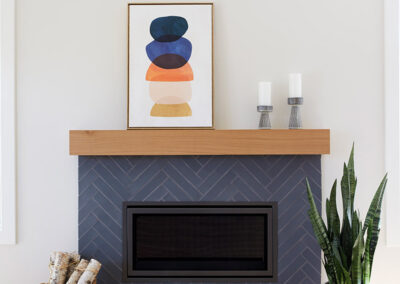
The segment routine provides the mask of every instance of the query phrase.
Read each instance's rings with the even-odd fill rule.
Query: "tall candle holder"
[[[259,129],[271,129],[271,123],[269,115],[269,113],[273,111],[273,106],[267,105],[258,105],[257,107],[257,111],[261,113],[260,118],[259,125]]]
[[[302,123],[300,109],[300,105],[303,105],[303,97],[289,97],[288,100],[288,104],[292,106],[291,108],[291,112],[289,122],[289,129],[301,129],[302,127]]]

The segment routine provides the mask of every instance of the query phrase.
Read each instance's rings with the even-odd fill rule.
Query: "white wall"
[[[290,108],[286,105],[287,85],[287,73],[292,72],[303,72],[305,101],[303,119],[305,128],[331,128],[332,155],[323,157],[323,184],[325,197],[335,177],[340,177],[343,160],[347,159],[352,142],[356,141],[356,164],[359,181],[357,204],[364,214],[374,191],[384,173],[383,148],[383,0],[340,0],[332,1],[310,0],[215,0],[215,115],[217,128],[256,128],[258,116],[255,110],[257,101],[257,81],[273,80],[273,128],[286,128]],[[17,0],[17,66],[18,142],[18,246],[0,246],[0,284],[17,284],[38,283],[47,279],[48,254],[53,250],[77,250],[78,159],[68,155],[68,129],[124,129],[126,125],[127,1],[103,0]],[[400,249],[388,249],[384,247],[385,235],[383,231],[373,273],[374,283],[397,283],[398,256]]]

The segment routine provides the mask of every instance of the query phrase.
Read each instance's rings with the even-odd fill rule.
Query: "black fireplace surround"
[[[277,233],[277,202],[229,202],[224,203],[174,202],[155,203],[147,202],[125,202],[123,212],[123,253],[123,281],[159,281],[160,279],[173,281],[182,280],[241,281],[265,281],[274,282],[277,278],[277,256],[278,252]]]

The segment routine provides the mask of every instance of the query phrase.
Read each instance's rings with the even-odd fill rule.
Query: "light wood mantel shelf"
[[[305,130],[70,130],[70,154],[85,156],[116,156],[124,155],[128,156],[175,155],[318,155],[330,153],[330,130],[326,129],[318,130],[303,129]]]

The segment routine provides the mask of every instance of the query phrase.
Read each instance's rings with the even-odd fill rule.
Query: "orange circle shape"
[[[192,81],[194,77],[192,69],[189,63],[187,63],[183,66],[179,68],[175,69],[167,69],[161,68],[152,63],[149,68],[146,74],[146,81],[171,82],[188,81]]]

